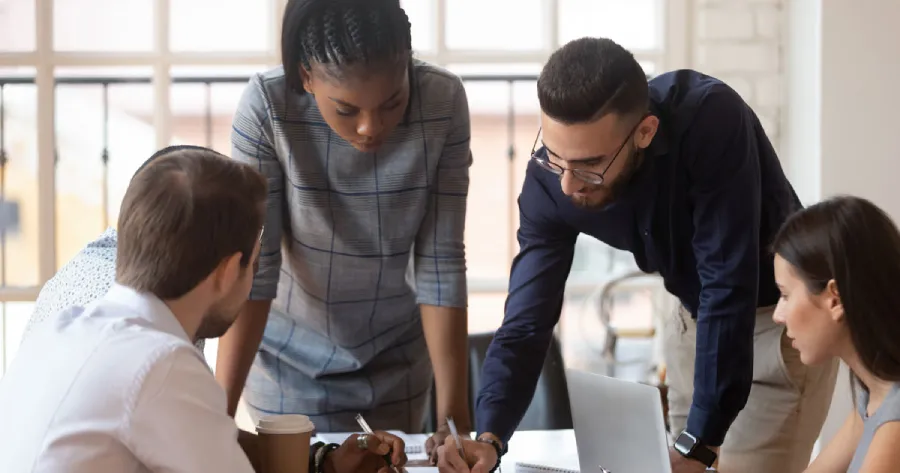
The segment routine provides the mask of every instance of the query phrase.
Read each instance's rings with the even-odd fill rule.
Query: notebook
[[[580,473],[580,469],[574,469],[562,467],[530,463],[522,462],[516,462],[516,472],[519,473]]]
[[[425,442],[430,436],[426,434],[409,434],[398,431],[387,431],[390,433],[402,439],[405,443],[405,452],[408,456],[413,455],[425,455]],[[327,443],[331,443],[342,444],[352,433],[317,433],[316,436],[320,441]]]

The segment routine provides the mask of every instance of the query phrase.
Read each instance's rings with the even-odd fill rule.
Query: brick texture
[[[781,135],[783,108],[782,88],[783,76],[783,28],[785,5],[788,0],[694,0],[693,7],[694,32],[691,45],[693,53],[693,68],[719,78],[733,87],[755,110],[774,145],[778,148]]]

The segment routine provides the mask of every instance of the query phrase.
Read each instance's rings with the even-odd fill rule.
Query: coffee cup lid
[[[256,429],[258,433],[267,434],[290,434],[312,432],[314,429],[314,425],[310,419],[304,415],[273,415],[271,416],[264,416],[259,419],[257,423]]]

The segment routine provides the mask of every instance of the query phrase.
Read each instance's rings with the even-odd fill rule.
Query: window
[[[0,0],[0,101],[2,105],[0,143],[6,157],[0,175],[0,346],[7,362],[12,355],[41,284],[106,227],[115,225],[119,204],[132,172],[156,149],[174,143],[202,144],[229,153],[231,116],[250,74],[280,64],[278,33],[286,0],[44,0]],[[510,262],[519,248],[514,235],[519,223],[516,201],[539,122],[534,80],[548,55],[566,41],[583,35],[610,36],[631,49],[649,74],[668,68],[668,42],[674,30],[665,21],[684,1],[674,0],[401,0],[412,23],[413,45],[418,58],[446,67],[464,77],[470,103],[474,163],[472,168],[466,240],[468,250],[472,331],[490,330],[500,324]],[[604,245],[588,240],[578,243],[578,259],[569,282],[583,294],[602,280],[609,271],[596,269],[630,262]]]

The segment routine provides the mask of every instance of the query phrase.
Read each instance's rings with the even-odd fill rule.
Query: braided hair
[[[309,71],[314,63],[324,66],[327,73],[339,79],[347,73],[351,66],[376,67],[394,64],[408,64],[412,61],[411,26],[408,18],[400,4],[400,0],[290,0],[287,4],[283,20],[281,45],[285,79],[289,89],[301,94],[305,93],[300,72],[300,66]]]

